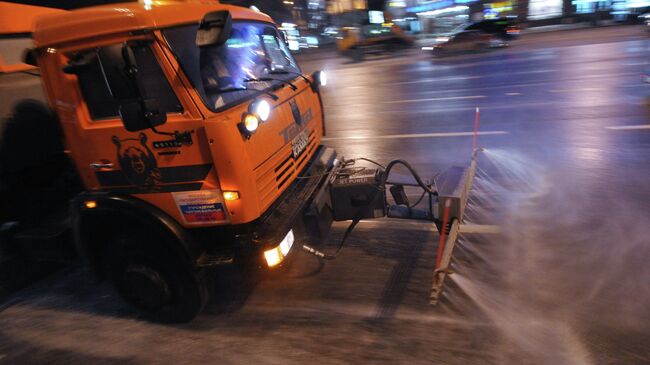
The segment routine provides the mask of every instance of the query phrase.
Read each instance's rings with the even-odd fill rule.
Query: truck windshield
[[[232,35],[224,45],[200,48],[195,45],[196,33],[199,25],[182,26],[163,30],[163,34],[185,73],[207,106],[212,110],[217,111],[242,102],[259,94],[259,90],[267,90],[274,87],[284,85],[284,81],[293,79],[301,72],[282,39],[273,25],[257,22],[234,21],[232,29]]]

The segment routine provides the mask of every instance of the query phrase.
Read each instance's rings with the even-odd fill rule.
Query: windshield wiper
[[[267,73],[272,74],[290,74],[298,76],[302,78],[311,85],[312,82],[311,81],[308,77],[301,73],[287,70],[279,69],[275,69],[277,70],[272,70]]]
[[[268,77],[264,77],[262,78],[257,78],[245,79],[244,82],[260,82],[277,81],[281,83],[281,84],[285,84],[290,86],[293,91],[297,90],[297,87],[292,82],[284,80],[273,78]]]
[[[222,88],[216,89],[221,93],[229,92],[242,91],[254,91],[265,94],[272,98],[274,101],[279,99],[279,97],[271,92],[264,90],[255,89],[243,87],[230,87],[226,88]]]

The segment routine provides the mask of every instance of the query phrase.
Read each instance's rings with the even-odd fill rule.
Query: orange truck
[[[25,62],[39,68],[47,105],[29,99],[18,103],[7,121],[0,144],[0,242],[2,249],[62,260],[78,256],[101,277],[111,280],[118,292],[150,319],[167,322],[190,322],[207,302],[206,272],[210,267],[241,262],[268,269],[279,267],[295,251],[294,242],[309,237],[316,239],[329,228],[331,217],[323,213],[327,205],[329,182],[338,165],[335,151],[320,144],[325,131],[320,89],[327,82],[323,71],[304,76],[271,18],[255,10],[207,1],[146,1],[98,6],[37,16],[32,32],[34,45]]]

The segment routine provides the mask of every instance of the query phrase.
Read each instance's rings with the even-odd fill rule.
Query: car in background
[[[285,42],[289,50],[294,53],[299,51],[301,47],[301,40],[302,38],[299,30],[295,24],[291,23],[282,23],[281,27],[277,28],[282,32]]]
[[[511,21],[506,18],[500,18],[496,19],[489,19],[467,25],[462,31],[473,30],[478,30],[497,38],[505,42],[515,40],[520,34],[520,28]]]
[[[492,48],[499,48],[508,46],[509,42],[517,38],[520,33],[520,28],[510,20],[505,18],[489,19],[474,23],[467,23],[454,28],[451,32],[438,35],[433,41],[431,46],[421,47],[425,51],[432,51],[435,57],[455,53],[473,51],[480,51]]]
[[[639,15],[639,19],[645,26],[647,31],[650,32],[650,13],[646,13]]]
[[[437,57],[463,53],[470,52],[479,52],[487,50],[491,48],[503,47],[507,45],[506,42],[493,35],[484,32],[480,30],[464,30],[444,39],[437,38],[438,43],[432,46],[426,47],[422,47],[422,50],[431,51],[433,56]]]

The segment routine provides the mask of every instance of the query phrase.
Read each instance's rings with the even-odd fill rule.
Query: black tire
[[[192,321],[202,310],[208,301],[208,293],[206,281],[206,273],[202,270],[196,270],[166,250],[159,240],[155,246],[152,239],[148,240],[131,236],[121,235],[111,240],[108,247],[105,262],[106,275],[122,298],[141,312],[145,318],[156,322],[169,323],[184,323]]]

